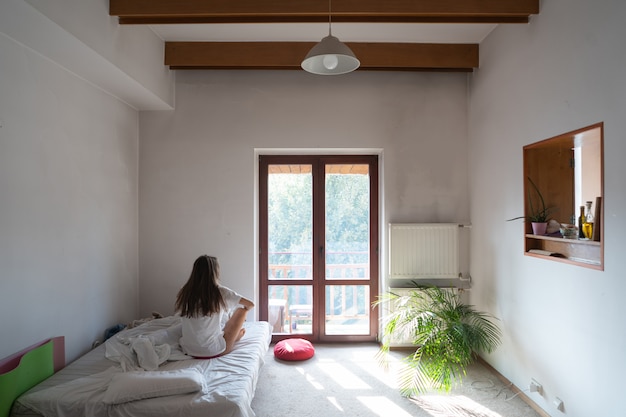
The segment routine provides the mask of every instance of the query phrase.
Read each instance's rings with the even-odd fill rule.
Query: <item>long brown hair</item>
[[[218,287],[219,277],[219,264],[216,257],[204,255],[198,258],[194,263],[191,274],[187,282],[178,292],[175,307],[184,317],[194,317],[210,315],[217,312],[226,307]]]

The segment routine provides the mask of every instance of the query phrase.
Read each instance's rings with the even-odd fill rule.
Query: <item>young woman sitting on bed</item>
[[[180,340],[180,345],[185,354],[199,358],[211,358],[224,355],[232,351],[235,343],[242,338],[245,332],[243,325],[246,319],[247,312],[255,306],[253,302],[219,283],[219,264],[217,258],[207,255],[199,257],[194,263],[191,274],[187,282],[180,290],[177,296],[175,307],[182,317],[182,336]]]

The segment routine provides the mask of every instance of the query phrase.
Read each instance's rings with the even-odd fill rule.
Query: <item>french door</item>
[[[375,341],[378,329],[378,314],[371,306],[378,293],[378,157],[374,155],[289,156],[283,155],[272,155],[259,158],[259,206],[260,290],[259,311],[260,319],[269,321],[273,328],[273,341],[296,335],[314,341]]]

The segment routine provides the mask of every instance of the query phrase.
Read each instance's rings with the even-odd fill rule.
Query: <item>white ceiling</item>
[[[494,24],[479,24],[469,23],[465,24],[419,23],[332,23],[332,34],[338,37],[342,42],[390,42],[423,43],[480,43],[498,25]],[[328,23],[280,23],[230,24],[182,24],[150,25],[153,31],[165,41],[210,41],[221,42],[236,41],[240,42],[249,41],[307,41],[316,42],[328,34]]]

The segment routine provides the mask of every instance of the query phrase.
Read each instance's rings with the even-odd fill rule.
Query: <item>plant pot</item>
[[[535,222],[532,222],[531,224],[533,232],[533,234],[538,235],[545,235],[547,228],[547,222],[543,222],[539,223]]]

